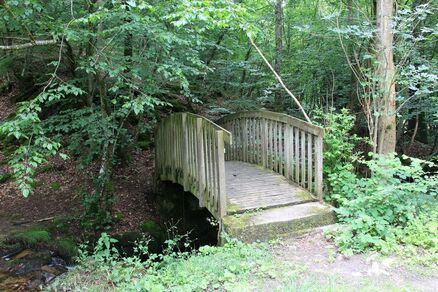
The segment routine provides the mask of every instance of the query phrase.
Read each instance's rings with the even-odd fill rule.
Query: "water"
[[[14,291],[18,290],[35,291],[39,291],[44,285],[49,283],[58,276],[66,272],[67,270],[67,264],[65,260],[59,257],[52,251],[43,249],[39,250],[27,248],[19,249],[18,250],[8,251],[0,258],[0,291]]]

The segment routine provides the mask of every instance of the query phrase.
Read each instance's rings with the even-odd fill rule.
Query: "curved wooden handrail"
[[[268,111],[244,111],[246,112],[241,112],[227,115],[218,120],[216,123],[221,125],[225,124],[229,121],[236,119],[243,118],[262,118],[280,122],[284,123],[310,133],[314,135],[324,135],[324,130],[322,127],[312,124],[300,119],[291,116],[286,114]]]
[[[158,179],[171,181],[182,185],[185,191],[189,191],[195,195],[199,200],[200,205],[205,207],[218,219],[222,218],[226,213],[225,172],[225,161],[224,157],[225,145],[231,144],[231,133],[213,122],[199,115],[188,113],[175,113],[166,118],[159,123],[156,134],[156,172]]]
[[[266,111],[247,111],[228,115],[222,118],[217,122],[233,134],[233,145],[227,146],[226,160],[237,160],[260,165],[282,175],[313,193],[322,200],[323,181],[323,143],[324,129],[320,127],[285,114]]]

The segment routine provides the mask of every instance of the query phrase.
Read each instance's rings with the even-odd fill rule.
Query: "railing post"
[[[291,127],[287,124],[285,124],[284,127],[284,176],[288,179],[290,179],[291,167],[290,168],[291,153],[291,149],[290,149],[292,144],[290,140],[291,139],[290,135]]]
[[[182,122],[183,142],[183,169],[182,173],[183,179],[183,183],[184,191],[188,191],[188,181],[189,163],[188,159],[189,155],[188,150],[189,152],[189,147],[188,143],[189,143],[188,139],[187,122],[187,114],[183,112],[182,117]]]
[[[316,135],[315,146],[315,193],[318,199],[322,201],[323,191],[323,139],[322,135],[318,135],[317,137]]]
[[[226,215],[226,208],[227,210],[226,201],[225,178],[225,174],[224,143],[224,133],[220,130],[216,130],[217,140],[217,146],[216,144],[217,149],[216,153],[217,155],[216,160],[217,158],[217,164],[218,190],[218,205],[219,211],[218,209],[219,217],[221,218]]]
[[[205,205],[205,167],[204,148],[203,125],[203,121],[200,117],[196,119],[197,133],[197,164],[199,177],[198,178],[199,203],[200,207],[204,207]]]
[[[308,133],[307,134],[307,188],[311,193],[313,190],[313,156],[312,158],[313,153],[312,148],[313,142],[313,138],[312,134]]]
[[[304,189],[305,185],[306,167],[305,163],[306,161],[306,151],[305,147],[306,147],[305,141],[306,133],[302,130],[300,131],[301,135],[300,139],[301,145],[300,149],[301,151],[301,155],[300,153],[301,159],[301,164],[300,168],[301,168],[300,180],[300,184]]]
[[[243,146],[243,161],[248,162],[248,123],[246,118],[242,118],[244,119],[241,119],[242,126]]]
[[[262,133],[261,137],[262,141],[262,163],[263,167],[267,168],[268,162],[268,153],[267,155],[268,149],[268,127],[266,119],[262,118],[261,120],[262,124]]]

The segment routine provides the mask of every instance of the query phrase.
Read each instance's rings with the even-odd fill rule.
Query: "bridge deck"
[[[226,185],[226,192],[228,200],[228,213],[237,213],[260,208],[264,209],[282,206],[299,204],[307,202],[314,201],[314,199],[308,191],[289,181],[281,175],[253,164],[237,161],[225,161]]]

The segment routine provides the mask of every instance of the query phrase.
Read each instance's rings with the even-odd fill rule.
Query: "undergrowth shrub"
[[[417,217],[412,220],[407,224],[406,228],[398,230],[398,238],[400,238],[400,241],[406,244],[413,245],[425,249],[435,249],[437,252],[438,244],[438,209],[432,207],[427,209]]]
[[[335,241],[342,251],[346,253],[361,252],[367,250],[377,250],[383,252],[393,251],[399,243],[408,243],[427,248],[433,246],[432,235],[425,230],[421,231],[423,223],[419,223],[428,216],[428,212],[436,207],[436,199],[438,192],[438,176],[432,176],[424,172],[423,167],[427,162],[418,159],[402,157],[410,162],[406,165],[395,155],[374,155],[370,161],[362,161],[369,169],[371,173],[370,177],[359,177],[346,170],[331,177],[333,188],[332,197],[336,199],[340,204],[336,211],[341,222],[346,224],[345,228],[334,236]],[[421,242],[412,240],[417,234],[422,232],[426,236]]]
[[[324,144],[324,173],[326,180],[326,190],[324,199],[335,205],[339,221],[344,225],[331,235],[341,251],[347,254],[375,250],[382,252],[401,252],[414,256],[419,254],[428,255],[424,258],[430,263],[438,257],[437,241],[438,235],[437,220],[438,212],[437,208],[438,176],[429,174],[426,170],[431,168],[431,163],[425,161],[404,156],[400,159],[393,154],[384,156],[372,154],[366,161],[360,152],[355,151],[355,146],[359,141],[367,141],[351,133],[355,119],[346,108],[336,113],[332,108],[329,112],[315,111],[314,116],[318,124],[324,127],[325,131]],[[357,168],[366,169],[369,175],[365,177],[361,174],[356,172]]]
[[[357,142],[364,140],[351,132],[355,121],[355,117],[349,113],[349,110],[345,108],[338,112],[333,109],[325,113],[320,110],[314,111],[314,117],[317,124],[323,127],[325,131],[324,138],[324,160],[323,169],[326,180],[326,190],[324,199],[336,205],[338,204],[337,198],[332,195],[331,191],[337,180],[351,179],[348,176],[353,176],[354,166],[354,162],[360,157],[360,153],[355,151],[355,146]]]
[[[186,236],[180,236],[167,240],[163,252],[159,254],[148,253],[148,238],[137,242],[134,255],[129,257],[121,257],[114,245],[117,241],[103,233],[92,252],[86,252],[84,247],[79,258],[79,267],[59,278],[51,285],[50,290],[61,291],[83,291],[84,289],[94,291],[217,291],[248,291],[259,285],[264,287],[266,280],[276,278],[280,281],[285,281],[303,271],[303,268],[282,262],[272,256],[268,244],[261,243],[247,244],[227,237],[224,246],[202,246],[199,250],[185,251],[179,248],[188,244]]]

